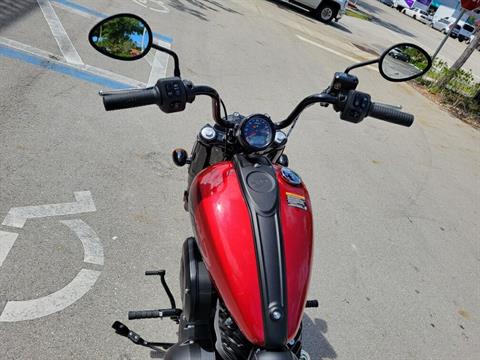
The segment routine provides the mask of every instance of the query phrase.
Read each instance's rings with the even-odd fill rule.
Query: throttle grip
[[[121,91],[117,93],[109,93],[101,94],[103,99],[104,106],[106,111],[116,110],[135,107],[147,105],[156,104],[161,105],[162,101],[161,93],[156,86],[143,89],[134,89]]]
[[[409,127],[413,124],[414,120],[414,115],[401,111],[385,105],[372,102],[369,111],[368,116],[369,116],[395,124],[404,126]]]

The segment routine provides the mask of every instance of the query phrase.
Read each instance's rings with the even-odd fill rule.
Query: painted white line
[[[363,59],[355,58],[339,52],[330,48],[305,38],[300,35],[295,35],[301,40],[324,50],[331,53],[344,58],[355,63],[357,63],[361,61],[366,61]],[[368,68],[373,69],[378,71],[378,70],[375,66],[369,65]]]
[[[342,57],[351,61],[357,62],[362,60],[354,58],[336,51],[330,48],[315,42],[311,40],[305,38],[297,34],[296,36],[301,40],[329,52]]]
[[[12,247],[18,235],[19,234],[15,233],[0,231],[0,268]]]
[[[47,0],[37,0],[41,10],[61,51],[64,57],[67,62],[73,64],[82,65],[83,62],[66,32],[50,2]]]
[[[150,66],[151,67],[153,63],[153,59],[148,58],[150,57],[150,53],[143,57],[143,58]]]
[[[24,226],[27,219],[68,215],[96,211],[96,210],[90,191],[83,191],[81,192],[74,192],[76,202],[68,203],[50,204],[34,206],[16,207],[10,209],[2,224],[2,225],[20,228]]]
[[[64,309],[74,303],[78,300],[91,289],[97,280],[101,272],[93,270],[81,269],[74,279],[63,288],[53,293],[43,297],[35,299],[20,301],[8,301],[0,317],[0,322],[10,322],[30,320],[49,315]]]
[[[113,80],[131,85],[133,87],[137,87],[141,88],[146,86],[146,84],[142,82],[105,70],[93,66],[87,65],[83,65],[69,64],[62,61],[58,58],[58,56],[40,49],[38,49],[26,44],[0,36],[0,44],[22,51],[23,51],[42,58],[49,62],[59,64],[73,68],[81,70],[86,71],[94,75],[103,76]]]
[[[75,233],[82,243],[84,251],[84,262],[100,265],[104,265],[104,254],[102,245],[97,235],[93,229],[83,221],[79,219],[72,220],[64,220],[60,222],[67,226]]]
[[[166,77],[169,55],[165,53],[155,50],[155,53],[147,85],[150,86],[154,85],[159,79]],[[170,49],[170,44],[166,43],[167,42],[158,41],[159,45]]]

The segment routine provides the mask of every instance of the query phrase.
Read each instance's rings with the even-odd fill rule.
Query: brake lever
[[[113,90],[103,91],[105,90],[100,90],[98,91],[98,95],[102,97],[104,96],[117,94],[139,89],[141,88],[135,87],[134,88],[130,88]]]
[[[320,93],[325,94],[332,95],[331,88],[332,87],[328,87]],[[320,102],[319,105],[323,107],[327,108],[330,104],[322,102]]]

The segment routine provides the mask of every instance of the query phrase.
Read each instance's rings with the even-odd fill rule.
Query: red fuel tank
[[[229,161],[215,164],[199,173],[191,184],[189,197],[191,213],[198,243],[207,268],[220,295],[241,331],[251,343],[262,346],[265,338],[263,322],[261,294],[253,231],[249,213],[233,163]],[[308,192],[303,184],[296,186],[285,181],[280,173],[280,167],[275,165],[280,203],[280,220],[283,238],[285,273],[286,271],[288,339],[292,339],[296,334],[300,325],[305,304],[310,276],[312,258],[313,232],[311,207]]]

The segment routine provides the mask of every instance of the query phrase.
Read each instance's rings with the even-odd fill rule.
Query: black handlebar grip
[[[158,310],[145,310],[143,311],[129,311],[128,314],[128,319],[131,320],[141,319],[154,318],[159,318],[160,316],[160,311]]]
[[[392,123],[404,126],[409,127],[413,124],[414,120],[414,115],[401,111],[385,105],[379,104],[372,102],[371,105],[368,116],[369,116]]]
[[[154,104],[158,104],[161,105],[161,96],[160,92],[156,86],[143,89],[136,89],[121,91],[117,93],[108,93],[102,95],[103,99],[104,106],[107,111],[116,110],[135,107]]]

